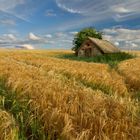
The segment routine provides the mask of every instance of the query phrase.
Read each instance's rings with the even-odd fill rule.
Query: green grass
[[[0,81],[0,96],[2,100],[0,100],[0,108],[3,110],[5,110],[11,114],[14,118],[19,129],[18,135],[18,139],[21,140],[36,140],[41,139],[39,140],[44,140],[49,136],[45,136],[45,133],[42,127],[40,126],[42,126],[41,122],[37,119],[35,114],[32,110],[31,112],[29,101],[30,103],[30,99],[27,97],[28,98],[23,98],[21,102],[18,98],[17,100],[17,93],[14,91],[13,91],[5,85],[5,79],[1,78]]]
[[[120,53],[109,54],[105,54],[100,56],[90,57],[78,57],[73,54],[68,54],[60,55],[56,56],[59,58],[72,60],[81,61],[89,62],[102,63],[108,64],[112,67],[110,68],[113,68],[121,61],[134,58],[137,57],[128,53],[122,52],[118,52]]]
[[[131,93],[132,97],[133,98],[138,100],[140,104],[140,90],[138,91],[134,91]]]

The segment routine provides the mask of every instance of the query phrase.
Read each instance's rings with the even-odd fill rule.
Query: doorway
[[[91,50],[91,48],[87,48],[86,50],[85,48],[85,56],[87,57],[91,57],[92,48]]]

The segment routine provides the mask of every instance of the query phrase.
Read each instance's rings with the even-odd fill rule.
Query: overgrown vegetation
[[[81,45],[88,37],[92,37],[100,39],[102,39],[102,33],[98,31],[94,28],[90,27],[86,28],[85,28],[78,32],[75,36],[73,41],[73,45],[74,47],[72,48],[73,52],[74,50],[77,57],[77,51],[78,49]]]
[[[73,60],[80,61],[90,62],[101,63],[109,64],[112,68],[116,67],[118,63],[124,60],[135,58],[136,56],[133,55],[128,53],[122,52],[118,52],[120,53],[109,54],[105,54],[100,56],[90,57],[78,57],[71,53],[72,54],[66,54],[58,55],[58,58]]]

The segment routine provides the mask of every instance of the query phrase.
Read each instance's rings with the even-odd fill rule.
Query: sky
[[[103,39],[107,40],[113,43],[117,46],[122,49],[136,50],[140,50],[140,0],[6,0],[0,0],[0,48],[15,48],[38,49],[71,49],[73,46],[72,42],[75,34],[83,28],[88,27],[94,27],[99,31],[103,32]]]

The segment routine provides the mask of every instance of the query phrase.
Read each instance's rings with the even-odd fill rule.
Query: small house
[[[99,55],[107,54],[112,53],[117,53],[121,51],[118,49],[118,48],[108,41],[104,40],[96,39],[98,38],[88,37],[88,39],[84,41],[80,48],[78,49],[78,53],[77,51],[79,57],[93,57]]]

